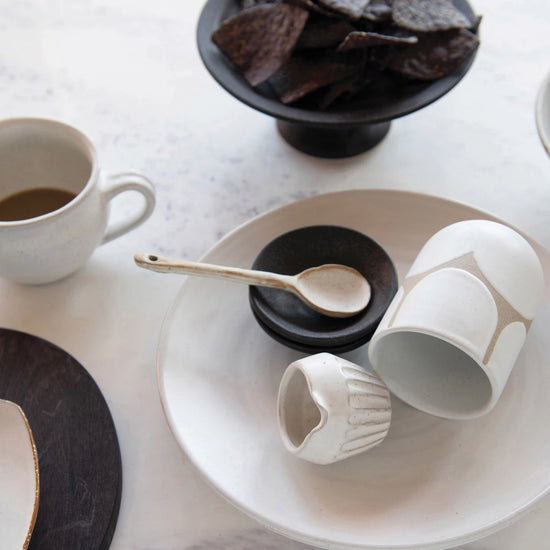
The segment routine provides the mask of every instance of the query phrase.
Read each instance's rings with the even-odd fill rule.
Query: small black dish
[[[375,146],[387,135],[392,120],[414,112],[432,103],[450,91],[465,76],[472,64],[476,54],[451,74],[433,81],[412,80],[399,86],[390,87],[382,86],[361,98],[323,110],[286,105],[280,102],[267,84],[253,89],[211,40],[211,36],[224,20],[237,13],[239,9],[239,0],[208,0],[201,13],[197,29],[197,42],[199,53],[205,66],[212,76],[225,90],[250,107],[276,118],[278,131],[284,139],[298,150],[314,156],[328,158],[343,158],[359,154]],[[457,7],[470,17],[475,17],[467,0],[455,0]]]
[[[288,347],[310,353],[323,351],[338,353],[356,348],[369,341],[397,290],[397,275],[391,259],[380,245],[369,237],[357,231],[339,226],[320,225],[300,228],[281,235],[266,245],[252,264],[254,269],[294,275],[308,268],[328,263],[337,263],[353,267],[365,276],[371,286],[371,300],[365,310],[354,316],[345,318],[328,317],[308,307],[296,296],[288,292],[273,288],[251,286],[249,292],[250,305],[255,318],[268,335]]]
[[[338,346],[322,346],[308,345],[285,338],[271,329],[264,323],[260,320],[254,311],[252,311],[255,319],[258,324],[264,331],[268,335],[273,339],[286,347],[310,354],[315,354],[323,351],[332,353],[338,355],[355,349],[366,343],[369,339],[362,338],[357,341],[350,341],[349,343]]]

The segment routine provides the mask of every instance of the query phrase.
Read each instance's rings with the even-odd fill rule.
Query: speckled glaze
[[[277,409],[280,434],[284,445],[289,452],[302,459],[319,464],[330,464],[358,454],[378,445],[384,440],[390,427],[391,417],[391,404],[389,391],[379,377],[351,362],[328,353],[320,353],[296,361],[290,364],[283,375],[279,389]]]
[[[0,199],[21,191],[38,188],[62,189],[74,193],[76,197],[59,209],[34,218],[16,221],[0,221],[0,276],[25,284],[39,284],[51,282],[71,274],[83,265],[96,247],[126,233],[147,219],[154,209],[155,197],[153,186],[143,175],[128,172],[109,176],[100,172],[93,146],[87,138],[76,129],[56,121],[43,119],[23,118],[0,121],[0,168],[2,179]],[[145,200],[140,210],[107,229],[110,201],[121,192],[131,190],[141,193]]]

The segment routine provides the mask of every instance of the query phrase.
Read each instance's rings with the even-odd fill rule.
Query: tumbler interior
[[[398,331],[385,334],[377,341],[371,358],[375,369],[391,391],[399,398],[419,410],[445,418],[473,418],[481,415],[491,407],[493,394],[491,382],[483,369],[472,357],[455,345],[431,334],[409,331]]]

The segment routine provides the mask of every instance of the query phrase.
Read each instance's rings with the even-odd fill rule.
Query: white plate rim
[[[162,344],[165,337],[165,331],[172,313],[177,307],[177,295],[164,316],[159,339],[156,364],[157,372],[157,381],[162,408],[167,422],[172,434],[179,446],[205,482],[229,503],[271,531],[302,543],[332,550],[336,547],[345,550],[438,550],[449,549],[461,544],[466,544],[480,539],[501,530],[520,518],[536,503],[550,492],[550,484],[522,506],[512,511],[491,524],[465,534],[429,543],[402,545],[353,545],[337,542],[333,540],[312,538],[305,536],[300,532],[272,522],[268,519],[258,514],[244,503],[238,501],[209,478],[188,448],[187,442],[181,438],[177,432],[176,422],[171,413],[162,377]],[[457,208],[467,209],[474,216],[495,221],[507,225],[525,237],[538,252],[548,253],[542,246],[520,229],[492,213],[466,202],[421,192],[395,189],[369,188],[367,189],[350,189],[318,194],[304,198],[270,209],[259,215],[242,223],[227,233],[200,257],[199,261],[205,261],[238,233],[253,224],[260,223],[269,217],[282,211],[302,208],[303,204],[318,200],[332,200],[342,196],[372,194],[392,195],[396,197],[405,196],[419,200],[433,201]],[[177,294],[186,286],[184,281]],[[550,86],[550,74],[547,80]],[[298,222],[295,227],[301,227]]]
[[[6,399],[0,398],[0,403],[12,408],[16,409],[22,420],[26,429],[32,454],[34,467],[34,478],[35,482],[34,495],[34,503],[32,513],[30,518],[27,532],[22,549],[23,550],[27,550],[30,543],[38,512],[40,496],[40,481],[38,455],[36,445],[30,424],[23,410],[18,404]]]

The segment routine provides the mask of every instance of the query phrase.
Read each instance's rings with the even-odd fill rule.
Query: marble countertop
[[[0,280],[0,326],[36,334],[65,349],[87,368],[101,388],[117,426],[123,462],[124,489],[112,550],[270,549],[293,550],[309,548],[268,531],[229,504],[204,482],[175,442],[164,418],[156,384],[156,349],[163,319],[181,284],[179,277],[163,277],[135,268],[133,252],[146,251],[197,259],[233,228],[268,210],[319,193],[358,188],[380,188],[418,191],[468,203],[498,215],[550,249],[550,163],[536,133],[534,107],[537,90],[550,66],[550,4],[545,0],[520,3],[509,0],[476,0],[475,10],[484,16],[481,30],[482,44],[471,71],[449,94],[427,108],[395,121],[383,142],[365,154],[342,160],[316,159],[290,148],[276,132],[274,120],[239,103],[214,82],[200,61],[195,42],[195,27],[203,1],[145,0],[0,1],[0,114],[4,117],[30,116],[56,118],[79,128],[94,142],[104,171],[138,169],[155,183],[158,206],[150,219],[133,232],[97,249],[84,268],[65,280],[45,286],[25,287]],[[463,546],[463,550],[511,550],[546,547],[549,535],[550,496],[545,498],[516,523],[485,539]],[[132,197],[114,202],[115,217],[133,207]]]

